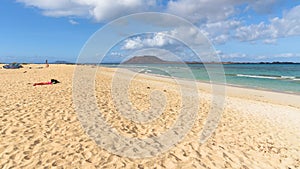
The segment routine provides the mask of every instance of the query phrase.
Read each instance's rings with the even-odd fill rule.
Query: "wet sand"
[[[198,103],[200,107],[197,118],[191,129],[183,139],[168,151],[151,158],[137,159],[124,157],[113,154],[99,146],[87,135],[80,122],[74,107],[74,103],[72,98],[74,65],[52,65],[48,68],[37,69],[45,65],[24,65],[23,69],[11,70],[0,69],[0,105],[1,109],[0,116],[0,168],[85,168],[300,168],[300,96],[296,95],[226,86],[226,100],[222,117],[214,134],[203,144],[199,144],[199,135],[206,121],[211,104],[211,89],[209,84],[203,83],[198,83],[199,91],[199,98]],[[120,103],[119,110],[112,96],[111,84],[115,70],[111,68],[102,68],[97,71],[95,85],[95,96],[98,107],[106,121],[121,134],[127,137],[147,138],[153,136],[159,135],[168,129],[175,122],[182,107],[179,89],[174,80],[166,78],[144,75],[137,75],[131,81],[128,91],[128,98],[134,108],[143,112],[149,110],[150,106],[149,98],[154,90],[163,93],[166,98],[166,105],[160,117],[146,124],[135,123],[123,117],[118,111],[127,111],[126,103]],[[62,82],[54,85],[33,86],[33,83],[49,81],[51,79],[56,79]],[[115,81],[118,87],[123,87],[122,82]],[[127,78],[125,72],[123,78]],[[123,97],[120,93],[119,97]]]

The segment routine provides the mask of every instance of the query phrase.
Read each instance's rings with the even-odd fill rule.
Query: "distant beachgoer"
[[[49,67],[48,60],[45,61],[46,67],[47,69]]]
[[[47,82],[34,83],[33,86],[42,85],[48,85],[60,83],[59,81],[55,79],[51,79],[51,81]]]

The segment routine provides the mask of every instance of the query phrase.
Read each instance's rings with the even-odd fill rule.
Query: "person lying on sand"
[[[34,83],[33,86],[40,85],[48,85],[60,83],[59,81],[55,79],[51,79],[51,81],[50,82],[46,82]]]

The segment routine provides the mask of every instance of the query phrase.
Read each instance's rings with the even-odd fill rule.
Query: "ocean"
[[[208,64],[207,67],[202,64],[186,64],[188,65],[180,64],[135,64],[137,65],[129,64],[115,65],[111,64],[105,66],[112,67],[120,67],[129,69],[136,72],[145,73],[155,74],[165,76],[171,76],[181,78],[190,79],[194,79],[199,81],[219,83],[224,83],[237,86],[282,92],[286,92],[291,93],[300,94],[300,64],[224,64],[220,71],[220,64]],[[219,81],[218,78],[210,78],[209,74],[212,76],[221,73],[225,76],[225,80],[221,78]]]

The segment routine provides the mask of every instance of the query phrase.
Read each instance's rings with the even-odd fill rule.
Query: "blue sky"
[[[84,45],[94,33],[115,19],[130,14],[142,12],[156,12],[169,13],[183,18],[196,25],[200,33],[208,38],[223,61],[248,61],[252,62],[267,61],[289,61],[300,62],[300,2],[294,1],[272,0],[259,1],[243,0],[223,0],[217,1],[195,0],[181,0],[173,1],[151,0],[146,1],[140,0],[128,0],[113,2],[109,0],[19,0],[1,0],[0,5],[0,62],[44,62],[46,58],[51,62],[61,60],[75,62]],[[136,53],[143,48],[158,48],[172,51],[176,54],[188,51],[173,41],[171,36],[174,28],[169,28],[171,30],[158,32],[148,36],[143,35],[137,36],[129,35],[107,53],[106,61],[116,62],[128,57],[129,53]],[[181,38],[196,41],[187,31],[180,32],[178,28],[177,34],[185,34]],[[111,36],[109,32],[105,37],[98,37],[105,42]],[[191,59],[185,56],[187,61]],[[163,33],[168,34],[166,38]]]

